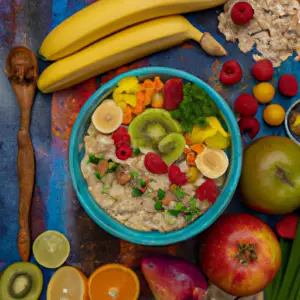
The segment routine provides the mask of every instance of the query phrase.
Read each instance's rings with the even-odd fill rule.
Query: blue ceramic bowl
[[[242,146],[240,132],[234,115],[229,106],[219,94],[208,85],[196,77],[185,72],[174,69],[161,67],[150,67],[146,68],[142,68],[127,72],[115,78],[104,85],[95,92],[85,104],[81,110],[73,127],[70,141],[69,154],[69,164],[70,172],[74,188],[83,207],[87,213],[98,225],[111,234],[117,237],[136,244],[151,245],[155,246],[173,244],[191,238],[200,233],[213,224],[218,217],[222,214],[230,202],[235,191],[240,177],[242,161]],[[89,192],[86,182],[82,175],[80,168],[80,163],[84,155],[83,139],[91,122],[91,117],[94,111],[101,101],[107,97],[120,80],[129,76],[136,76],[141,80],[159,75],[163,80],[173,77],[178,77],[186,81],[192,82],[205,89],[208,94],[214,101],[219,108],[232,137],[232,143],[229,150],[230,165],[226,181],[221,194],[214,205],[202,216],[194,222],[186,227],[176,231],[165,233],[161,233],[156,231],[150,232],[144,232],[135,230],[127,227],[111,217],[98,205]]]

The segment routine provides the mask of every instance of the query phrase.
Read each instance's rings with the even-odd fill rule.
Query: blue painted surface
[[[54,229],[64,232],[71,242],[72,250],[68,264],[79,267],[87,274],[101,264],[114,261],[118,254],[118,241],[100,229],[96,224],[92,222],[84,212],[75,196],[71,186],[66,161],[66,150],[62,141],[58,143],[51,129],[53,124],[51,96],[46,96],[38,93],[33,108],[31,130],[36,158],[36,183],[32,213],[32,232],[33,238],[46,229]],[[12,263],[20,260],[17,248],[16,239],[18,228],[18,186],[16,162],[17,150],[16,136],[19,124],[19,107],[3,71],[5,58],[10,48],[15,45],[24,44],[32,48],[36,52],[47,32],[91,1],[57,0],[50,1],[46,0],[1,0],[0,11],[0,171],[0,271]],[[189,48],[178,47],[150,56],[148,61],[150,66],[162,66],[175,68],[191,73],[206,82],[214,88],[219,86],[217,81],[216,74],[212,67],[216,59],[206,55],[194,41]],[[187,18],[197,27],[210,32],[227,48],[230,58],[236,59],[241,63],[244,73],[243,79],[236,87],[222,89],[220,93],[231,106],[237,96],[243,92],[250,92],[256,82],[251,76],[251,69],[254,63],[250,52],[246,55],[240,52],[236,44],[227,43],[217,30],[217,13],[221,11],[213,9],[203,12],[188,14]],[[287,73],[293,73],[300,81],[300,71],[297,64],[290,57],[276,72],[273,82],[277,86],[278,76]],[[261,117],[263,105],[257,115],[262,125],[261,131],[258,137],[266,135],[285,135],[284,127],[271,128],[264,124]],[[226,211],[232,212],[251,211],[243,207],[237,194]],[[287,109],[298,97],[290,99],[283,97],[277,93],[274,103],[279,103]],[[40,299],[45,299],[45,288],[53,271],[42,269],[45,278],[44,291]],[[192,256],[188,242],[183,244],[183,250],[187,257]],[[262,214],[256,214],[273,225],[276,219]],[[40,62],[40,71],[45,67],[45,63]],[[244,138],[244,145],[248,144],[251,140]],[[227,60],[228,58],[220,58],[221,63]]]

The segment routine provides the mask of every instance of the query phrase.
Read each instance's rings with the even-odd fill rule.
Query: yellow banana
[[[226,51],[210,34],[201,32],[193,26],[188,20],[181,16],[169,16],[148,21],[129,28],[115,34],[99,41],[74,54],[55,62],[45,69],[39,78],[38,83],[38,88],[44,93],[52,92],[70,87],[85,80],[113,69],[130,62],[148,55],[155,52],[172,47],[188,39],[193,39],[199,42],[204,49],[214,55],[227,55]]]
[[[130,26],[153,18],[175,14],[179,14],[211,8],[225,3],[227,0],[100,0],[88,6],[70,17],[60,24],[52,31],[48,35],[42,44],[39,52],[42,57],[47,60],[57,60],[69,55],[106,36]]]

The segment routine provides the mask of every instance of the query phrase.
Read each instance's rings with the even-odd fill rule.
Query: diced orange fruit
[[[135,108],[131,108],[131,110],[133,114],[137,115],[141,113],[145,110],[145,95],[144,91],[139,91],[136,93],[137,97],[137,104]]]
[[[203,144],[195,144],[190,147],[192,151],[197,152],[195,153],[199,154],[204,151],[205,147]]]
[[[132,118],[132,112],[130,107],[128,106],[127,106],[123,114],[123,120],[122,124],[127,125],[131,122]]]

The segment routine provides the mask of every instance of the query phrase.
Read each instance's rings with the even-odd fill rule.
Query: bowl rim
[[[300,146],[300,142],[295,138],[291,131],[289,127],[289,122],[288,124],[289,118],[289,117],[293,109],[298,105],[300,105],[300,99],[298,99],[292,104],[291,104],[286,113],[285,117],[284,126],[285,124],[285,129],[289,138],[295,143]]]
[[[213,88],[203,81],[195,76],[184,71],[172,68],[160,67],[144,67],[129,71],[115,77],[103,85],[96,91],[91,96],[82,107],[73,126],[69,146],[69,167],[72,183],[78,198],[85,211],[93,220],[97,224],[107,232],[121,239],[137,244],[152,246],[162,246],[177,243],[192,238],[206,229],[214,223],[218,217],[222,214],[229,204],[236,190],[241,173],[242,163],[242,141],[238,125],[234,114],[227,103]],[[115,87],[120,80],[126,77],[133,76],[142,77],[155,75],[179,77],[187,81],[194,83],[203,88],[210,96],[219,108],[232,134],[231,147],[231,165],[229,174],[221,194],[213,206],[199,218],[192,223],[181,229],[164,233],[156,231],[146,232],[135,230],[126,226],[110,216],[106,211],[99,206],[89,192],[87,196],[88,201],[86,201],[85,196],[81,194],[79,185],[77,181],[75,168],[76,160],[75,152],[78,147],[76,139],[77,133],[82,125],[81,121],[92,105],[94,110],[99,104],[99,99],[105,95],[105,91],[110,90]],[[81,171],[79,176],[82,176]],[[91,204],[90,200],[94,201]]]

